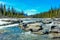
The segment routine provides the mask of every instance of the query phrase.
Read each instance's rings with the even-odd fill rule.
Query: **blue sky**
[[[48,11],[51,7],[56,8],[54,7],[59,7],[60,3],[60,0],[0,0],[0,3],[5,4],[6,4],[7,7],[10,7],[8,6],[12,7],[13,6],[16,10],[21,11],[23,10],[25,13],[25,14],[32,15],[37,13],[42,12]]]

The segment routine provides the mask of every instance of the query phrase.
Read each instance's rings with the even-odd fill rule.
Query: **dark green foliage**
[[[30,16],[32,17],[35,18],[60,18],[60,8],[54,9],[51,8],[49,11],[38,14]]]
[[[25,18],[24,13],[25,12],[18,12],[12,7],[11,9],[10,7],[6,8],[6,5],[0,4],[0,17],[3,17],[1,16],[6,17],[17,18]]]

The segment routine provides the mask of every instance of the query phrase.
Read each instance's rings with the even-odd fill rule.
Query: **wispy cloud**
[[[5,4],[5,2],[1,1],[0,0],[0,4]]]
[[[25,13],[28,15],[33,15],[39,12],[35,9],[31,9],[29,10],[25,10]]]

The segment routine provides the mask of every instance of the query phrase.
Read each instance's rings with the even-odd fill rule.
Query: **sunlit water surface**
[[[16,26],[7,28],[3,29],[0,29],[0,40],[60,40],[58,39],[52,39],[47,36],[49,35],[39,35],[33,34],[29,32],[26,32],[18,27],[19,26]]]
[[[39,35],[33,34],[30,32],[26,32],[17,26],[13,26],[15,27],[3,28],[5,29],[0,29],[0,40],[60,40],[59,38],[55,39],[48,38],[50,37],[47,35]],[[26,20],[24,21],[28,21],[30,20]],[[34,20],[36,19],[31,19]],[[37,20],[38,20],[38,19],[37,18]],[[40,20],[40,19],[39,18],[39,20]]]

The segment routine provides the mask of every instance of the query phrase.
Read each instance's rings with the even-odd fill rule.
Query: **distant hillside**
[[[34,15],[31,15],[31,17],[36,18],[60,18],[60,8],[54,9],[50,8],[52,9],[50,10],[49,11],[38,14]]]
[[[18,12],[12,7],[11,9],[10,7],[6,8],[6,5],[0,4],[0,18],[4,18],[2,17],[6,18],[4,17],[8,18],[6,17],[17,18],[25,18],[23,10],[22,12]]]

